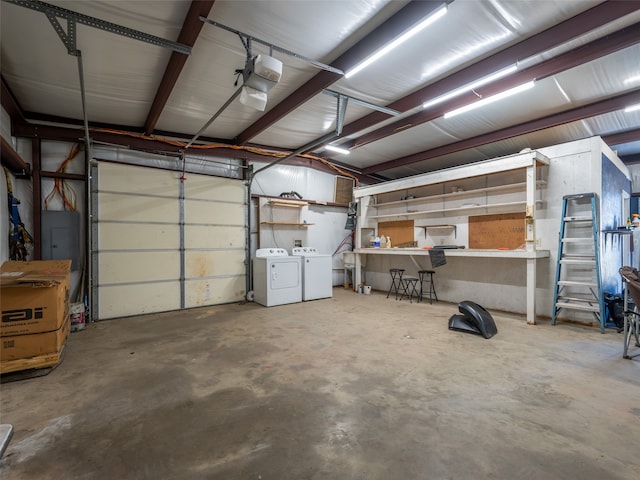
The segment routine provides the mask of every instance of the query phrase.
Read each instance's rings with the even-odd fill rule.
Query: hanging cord
[[[20,218],[18,207],[20,201],[14,197],[10,174],[7,168],[3,167],[7,184],[9,217],[10,221],[9,238],[9,250],[11,260],[26,261],[28,255],[27,246],[34,243],[31,235],[26,229]]]
[[[47,196],[44,201],[44,206],[45,210],[49,210],[49,203],[57,194],[62,200],[64,209],[70,211],[76,211],[76,193],[66,180],[58,178],[55,178],[52,190]],[[58,173],[65,173],[68,165],[78,154],[81,150],[80,145],[76,143],[72,146],[66,159],[61,164],[56,171]]]
[[[338,254],[344,246],[346,246],[353,247],[352,240],[352,233],[350,232],[341,242],[333,253],[332,256],[334,256]],[[347,251],[351,251],[352,249],[353,248],[346,250]]]

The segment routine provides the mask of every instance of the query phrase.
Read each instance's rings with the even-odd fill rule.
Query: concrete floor
[[[490,340],[447,330],[447,318],[456,311],[455,305],[398,302],[378,292],[366,297],[336,287],[333,299],[269,308],[253,304],[230,305],[96,323],[70,336],[64,362],[48,376],[1,385],[1,422],[14,424],[15,434],[0,467],[1,479],[182,479],[556,479],[640,479],[640,359],[622,360],[622,334],[569,324],[527,326],[521,317],[492,312],[500,332]]]

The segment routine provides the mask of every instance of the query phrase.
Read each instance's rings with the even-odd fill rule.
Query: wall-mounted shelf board
[[[309,205],[309,203],[304,201],[286,200],[279,200],[271,199],[267,201],[269,202],[268,203],[274,206],[278,206],[296,208],[300,208]]]
[[[294,226],[305,227],[310,226],[315,224],[311,223],[307,223],[289,222],[277,222],[263,221],[265,222],[260,222],[261,224],[270,225],[275,225]]]
[[[474,205],[432,210],[409,212],[378,215],[371,215],[367,218],[375,219],[386,218],[409,217],[424,216],[438,214],[442,214],[448,212],[470,212],[486,210],[498,208],[513,207],[526,207],[526,201],[519,201],[517,202],[510,202],[490,204],[480,205]]]
[[[525,182],[514,183],[481,188],[448,193],[437,194],[424,197],[418,197],[410,199],[372,204],[371,207],[375,207],[377,208],[405,204],[420,203],[426,200],[444,199],[447,198],[457,198],[475,195],[479,193],[489,193],[512,190],[523,190],[527,187]],[[546,181],[540,179],[537,183],[538,188],[542,186],[546,185]]]

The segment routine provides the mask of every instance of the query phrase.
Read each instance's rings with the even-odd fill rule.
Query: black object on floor
[[[449,322],[449,329],[480,335],[487,339],[497,334],[497,328],[493,319],[489,312],[481,306],[471,301],[464,301],[459,303],[458,307],[461,314],[455,314],[450,317]]]

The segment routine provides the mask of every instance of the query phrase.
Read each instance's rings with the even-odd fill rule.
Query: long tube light
[[[445,4],[434,11],[417,24],[389,43],[369,56],[345,73],[345,78],[349,78],[362,70],[406,41],[443,16],[447,13],[447,5]]]
[[[636,105],[632,105],[625,108],[624,112],[627,113],[640,110],[640,104],[634,104]]]
[[[350,152],[350,150],[343,148],[331,145],[326,145],[323,147],[327,150],[332,151],[338,153],[345,154],[349,154]]]
[[[477,80],[469,84],[463,86],[423,103],[423,108],[425,109],[445,101],[482,86],[509,75],[517,70],[517,65],[512,65],[512,66],[505,68]]]
[[[495,102],[530,89],[534,87],[536,81],[531,81],[489,97],[487,97],[475,102],[443,114],[445,119],[470,111]]]

